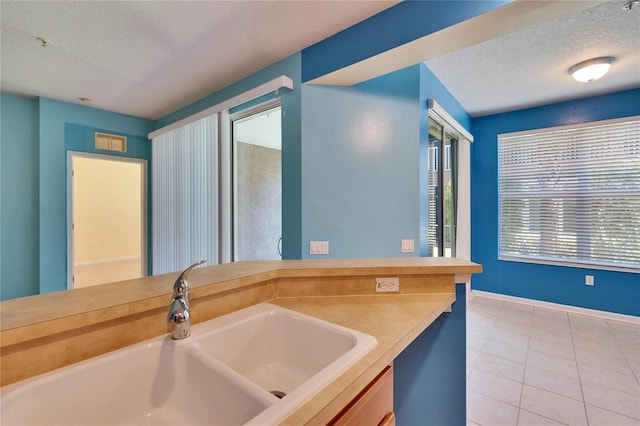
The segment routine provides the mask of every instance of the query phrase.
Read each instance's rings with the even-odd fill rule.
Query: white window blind
[[[508,259],[566,263],[608,268],[640,269],[640,117],[632,117],[625,121],[605,122],[571,128],[560,128],[524,133],[502,135],[498,136],[499,253],[500,259]]]
[[[211,115],[187,125],[152,138],[152,207],[153,211],[152,238],[153,274],[180,271],[198,260],[207,259],[207,265],[217,264],[218,257],[218,115]]]

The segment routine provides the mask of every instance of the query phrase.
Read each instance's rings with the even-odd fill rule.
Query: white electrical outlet
[[[585,275],[585,285],[590,286],[594,286],[594,276],[590,275]]]
[[[391,278],[376,278],[376,292],[399,292],[399,277],[393,277]]]
[[[310,241],[310,254],[313,255],[328,254],[329,252],[329,242],[327,241]]]
[[[402,240],[401,243],[401,252],[404,253],[413,253],[414,251],[414,242],[413,238],[408,240]]]

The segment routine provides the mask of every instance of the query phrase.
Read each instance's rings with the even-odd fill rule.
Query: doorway
[[[440,123],[430,117],[429,122],[428,165],[428,234],[427,238],[428,246],[428,255],[436,257],[456,257],[457,185],[456,179],[457,173],[456,167],[457,145],[458,139],[456,135],[449,131]]]
[[[146,160],[76,152],[69,152],[67,162],[69,172],[68,191],[68,288],[79,288],[146,276],[147,265],[146,208],[147,200]]]
[[[233,201],[233,260],[281,260],[282,207],[281,150],[281,108],[278,101],[235,114],[231,118],[232,141]]]

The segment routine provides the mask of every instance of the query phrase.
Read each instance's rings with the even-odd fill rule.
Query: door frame
[[[75,250],[74,245],[74,231],[73,227],[74,217],[73,201],[74,197],[73,158],[81,158],[139,164],[141,167],[141,234],[141,276],[146,276],[148,268],[148,234],[147,229],[148,223],[148,161],[144,159],[111,155],[99,154],[69,150],[67,153],[66,167],[67,171],[67,279],[67,289],[74,289],[74,272],[75,268],[74,259]]]
[[[226,130],[228,137],[227,151],[220,157],[228,159],[228,177],[229,181],[224,183],[228,185],[228,205],[222,203],[221,205],[226,211],[228,215],[228,222],[229,233],[227,241],[228,245],[228,261],[233,262],[237,261],[237,247],[236,240],[238,232],[236,196],[237,192],[237,176],[236,153],[234,129],[234,122],[254,116],[276,108],[282,108],[281,98],[279,96],[240,110],[221,118],[225,120],[228,126]],[[281,148],[282,153],[282,130],[280,134]],[[281,111],[280,120],[282,124],[283,119]],[[280,240],[276,243],[279,248],[281,243]],[[281,165],[281,175],[282,173],[282,163]],[[281,207],[281,217],[282,215],[282,205]]]
[[[471,160],[470,147],[474,140],[474,136],[465,128],[439,104],[433,99],[427,99],[427,106],[428,112],[427,117],[432,118],[451,129],[458,134],[457,147],[457,169],[456,173],[457,187],[456,224],[457,229],[456,236],[456,257],[468,260],[471,258],[471,195],[470,166]],[[471,299],[471,278],[469,277],[465,284],[466,290],[466,298],[467,304]]]
[[[457,159],[458,155],[459,141],[464,138],[449,125],[437,117],[430,115],[428,117],[428,125],[431,129],[431,121],[440,127],[438,138],[438,144],[428,149],[429,157],[433,149],[436,153],[434,160],[436,166],[435,173],[437,176],[437,192],[435,198],[435,207],[436,221],[435,238],[438,249],[438,257],[447,257],[446,252],[446,245],[447,223],[446,219],[447,207],[445,193],[445,172],[449,170],[452,191],[451,208],[451,231],[452,257],[456,257],[458,240],[457,235],[457,227],[458,223],[457,219],[458,201],[459,197],[458,192],[458,163]],[[447,136],[449,136],[449,144],[447,145]],[[429,144],[431,144],[431,139],[429,138]]]

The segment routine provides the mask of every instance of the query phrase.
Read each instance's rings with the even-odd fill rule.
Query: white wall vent
[[[113,135],[109,134],[96,132],[95,135],[95,149],[100,150],[104,150],[122,152],[127,152],[127,138],[124,136]]]

